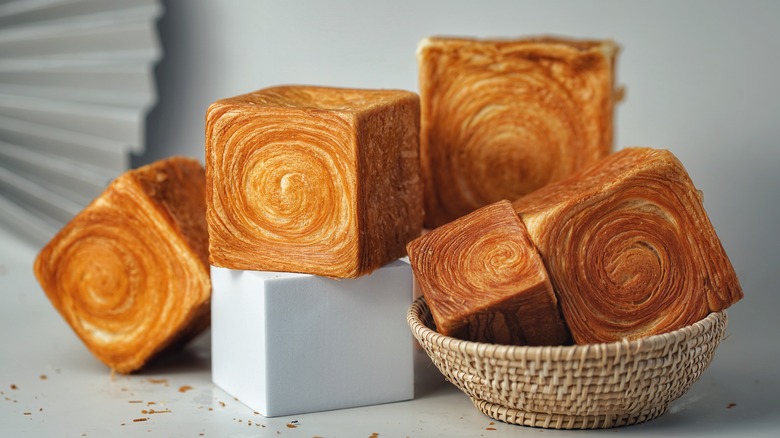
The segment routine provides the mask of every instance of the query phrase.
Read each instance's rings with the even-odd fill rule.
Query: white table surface
[[[380,437],[481,437],[626,435],[649,436],[780,436],[780,325],[775,307],[746,304],[751,292],[729,312],[730,326],[710,368],[685,396],[673,403],[667,413],[649,423],[602,431],[558,431],[530,428],[495,422],[477,411],[466,396],[445,381],[422,353],[417,356],[415,399],[406,402],[278,418],[263,418],[213,385],[210,379],[210,337],[206,332],[177,356],[139,374],[111,376],[107,369],[90,354],[49,303],[34,278],[31,266],[38,249],[0,229],[0,437],[16,437],[197,436]]]

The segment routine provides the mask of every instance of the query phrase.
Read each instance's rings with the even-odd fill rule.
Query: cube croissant
[[[210,260],[213,265],[230,269],[295,272],[342,278],[356,277],[367,273],[405,254],[405,244],[421,233],[423,216],[419,156],[419,100],[415,93],[392,90],[365,90],[303,86],[278,86],[215,102],[208,108],[206,124],[207,213],[210,244]]]
[[[44,247],[35,260],[34,272],[50,301],[94,355],[115,371],[128,373],[139,369],[162,352],[183,344],[209,326],[211,288],[208,261],[208,245],[205,215],[205,175],[203,167],[197,161],[183,158],[170,158],[128,172],[115,179],[104,192],[75,217]]]
[[[558,345],[568,341],[569,336],[559,311],[558,303],[542,261],[525,228],[509,201],[501,201],[484,207],[440,227],[410,243],[408,247],[410,261],[420,288],[431,310],[438,331],[445,335],[473,341],[515,345]]]
[[[425,193],[426,227],[435,228],[484,205],[504,199],[514,200],[551,182],[562,179],[610,152],[612,147],[613,105],[618,96],[614,84],[614,68],[617,46],[610,41],[578,40],[559,38],[534,38],[515,40],[481,40],[458,38],[429,38],[422,41],[418,50],[421,109],[421,158]]]
[[[575,342],[579,344],[619,341],[672,331],[697,322],[711,312],[723,310],[743,297],[743,293],[735,272],[705,212],[700,195],[680,161],[669,151],[646,148],[628,148],[608,156],[569,178],[549,185],[512,203],[543,259],[560,302],[563,315]]]

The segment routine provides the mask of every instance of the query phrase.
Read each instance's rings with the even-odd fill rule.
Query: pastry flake
[[[633,339],[674,330],[702,320],[708,313],[723,310],[743,297],[743,293],[735,272],[704,209],[701,198],[680,161],[670,151],[647,148],[628,148],[612,154],[569,178],[549,185],[513,203],[543,259],[560,302],[564,318],[576,343],[583,344]]]
[[[333,277],[349,278],[365,274],[405,254],[405,244],[419,235],[422,227],[422,201],[419,156],[419,99],[415,93],[392,90],[363,90],[302,86],[280,86],[214,102],[207,111],[206,132],[207,201],[211,261],[213,265],[232,269],[298,272]]]
[[[514,40],[481,40],[458,38],[428,38],[421,42],[418,53],[421,112],[421,161],[425,193],[426,227],[434,228],[487,204],[503,199],[516,199],[551,182],[562,179],[610,152],[612,147],[613,108],[617,95],[613,82],[617,46],[609,41],[593,41],[558,38],[537,38]]]
[[[205,171],[198,161],[182,158],[170,158],[127,172],[114,180],[103,193],[70,221],[41,251],[35,260],[34,272],[49,300],[95,356],[115,371],[128,373],[139,369],[163,351],[182,345],[209,326],[210,318],[210,285],[205,214]]]
[[[557,345],[567,342],[569,337],[561,317],[556,298],[542,261],[526,230],[509,201],[501,201],[476,210],[413,241],[408,246],[409,258],[418,284],[430,308],[439,333],[467,340],[512,345]]]

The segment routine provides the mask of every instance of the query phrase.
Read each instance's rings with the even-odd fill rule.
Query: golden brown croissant
[[[299,272],[334,277],[355,277],[369,272],[405,254],[405,244],[420,233],[422,226],[422,193],[419,164],[419,99],[415,93],[392,90],[362,90],[300,86],[280,86],[214,102],[207,111],[206,138],[207,196],[211,264],[231,269]]]
[[[629,148],[611,155],[567,179],[549,185],[513,203],[543,259],[560,302],[564,318],[575,342],[579,344],[616,341],[671,331],[696,322],[711,312],[724,309],[740,299],[743,294],[735,272],[707,216],[698,193],[683,166],[669,151],[646,148]]]
[[[412,241],[408,246],[409,257],[417,282],[431,310],[438,331],[443,334],[473,341],[520,345],[557,345],[568,341],[568,334],[560,315],[556,298],[539,254],[531,242],[524,226],[508,201],[501,201],[479,209]]]
[[[418,51],[421,110],[421,158],[425,195],[426,227],[434,228],[487,204],[503,199],[516,199],[551,182],[559,180],[610,152],[612,145],[612,125],[615,94],[613,71],[618,46],[608,41],[582,41],[558,38],[543,38],[516,40],[480,40],[449,38],[430,38],[422,41]]]
[[[51,302],[95,356],[111,368],[122,373],[134,372],[163,350],[181,345],[208,327],[210,320],[210,284],[208,260],[208,242],[205,216],[205,171],[198,161],[182,158],[170,158],[126,173],[115,179],[101,195],[76,216],[44,247],[35,260],[34,271],[44,291]]]

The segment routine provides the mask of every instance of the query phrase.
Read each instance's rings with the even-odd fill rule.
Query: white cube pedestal
[[[407,400],[413,397],[413,340],[405,318],[412,296],[412,274],[409,264],[399,260],[391,263],[366,276],[353,279],[338,280],[303,274],[231,270],[212,266],[212,377],[215,384],[254,410],[267,417],[297,414]]]

